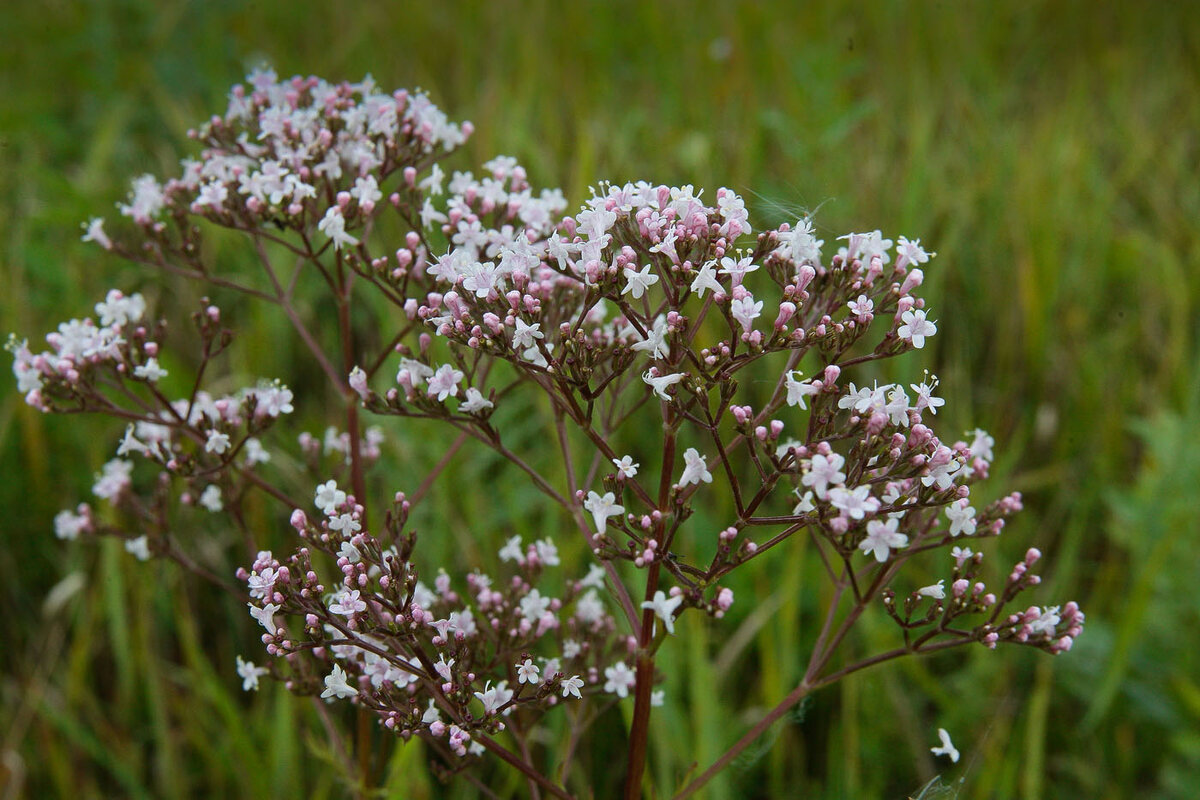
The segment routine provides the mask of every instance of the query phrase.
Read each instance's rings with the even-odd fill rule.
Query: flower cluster
[[[522,736],[562,702],[606,706],[633,697],[629,786],[639,786],[649,709],[666,699],[654,656],[690,613],[722,619],[735,601],[724,577],[798,535],[811,538],[835,590],[801,686],[811,690],[890,658],[968,644],[1025,644],[1056,653],[1068,649],[1085,621],[1075,604],[1007,610],[1039,577],[1028,571],[1041,555],[1032,549],[997,593],[987,591],[974,541],[998,535],[1022,503],[1017,493],[984,504],[974,489],[989,473],[995,442],[981,429],[946,438],[935,432],[938,379],[880,384],[875,362],[924,348],[939,331],[919,291],[933,256],[915,239],[851,232],[830,256],[811,216],[757,232],[737,193],[640,182],[600,185],[572,217],[559,190],[535,190],[514,158],[494,157],[480,172],[445,172],[439,162],[469,135],[418,92],[379,93],[372,82],[335,84],[260,71],[230,93],[228,110],[193,132],[204,149],[172,180],[139,177],[120,212],[131,221],[111,235],[97,218],[83,236],[117,256],[280,307],[342,401],[337,422],[322,437],[300,432],[296,458],[318,483],[312,505],[294,500],[312,489],[290,473],[271,483],[254,469],[272,457],[259,437],[300,399],[278,382],[215,397],[201,386],[207,364],[233,342],[208,299],[194,318],[202,355],[184,400],[170,400],[159,386],[166,376],[143,298],[114,291],[95,309],[100,319],[65,322],[38,356],[13,338],[14,372],[28,403],[44,411],[108,413],[127,425],[117,456],[97,478],[95,494],[136,511],[142,527],[122,533],[135,556],[165,555],[189,566],[165,507],[169,486],[180,480],[179,500],[217,514],[252,490],[278,501],[300,543],[279,559],[233,514],[257,556],[238,574],[271,662],[267,668],[239,658],[237,670],[248,690],[268,673],[297,693],[356,704],[401,738],[421,737],[450,766],[489,750],[548,790],[563,792],[503,739]],[[477,570],[458,580],[443,566],[430,584],[420,581],[408,513],[455,451],[427,475],[413,501],[396,493],[382,522],[371,498],[383,478],[368,472],[383,450],[383,433],[360,425],[361,412],[437,420],[526,475],[594,559],[589,565],[562,565],[555,534],[530,543],[495,530],[502,579]],[[896,621],[903,647],[836,667],[833,656],[854,622],[872,606]],[[205,239],[215,227],[247,237],[261,281],[205,262]],[[520,453],[499,411],[545,407],[547,448]],[[906,563],[948,549],[955,565],[944,577],[897,600]],[[317,336],[297,297],[306,292],[333,298],[337,331]],[[58,537],[112,532],[83,504],[54,520]],[[350,318],[362,314],[391,341],[373,350],[354,337]],[[147,498],[134,493],[133,455],[160,470]],[[696,523],[696,510],[733,507],[716,525]],[[296,264],[289,277],[276,263],[281,255]]]
[[[261,636],[269,654],[279,657],[275,671],[296,693],[348,699],[375,712],[385,727],[405,739],[417,735],[460,757],[484,752],[472,732],[498,733],[509,715],[547,711],[562,700],[609,692],[625,698],[633,677],[622,661],[634,644],[621,635],[599,592],[603,590],[604,571],[594,564],[583,579],[566,581],[558,597],[542,594],[546,570],[560,565],[557,547],[547,538],[523,547],[519,537],[509,538],[498,557],[514,566],[508,579],[501,582],[478,570],[465,577],[466,595],[454,591],[452,577],[440,570],[431,587],[419,581],[411,556],[416,535],[403,532],[410,505],[400,493],[385,524],[387,545],[362,527],[363,507],[331,480],[316,487],[317,519],[297,508],[290,522],[305,544],[283,564],[267,550],[237,576],[247,583],[251,616],[267,631]],[[329,592],[318,576],[317,552],[336,565],[342,576],[336,589]]]

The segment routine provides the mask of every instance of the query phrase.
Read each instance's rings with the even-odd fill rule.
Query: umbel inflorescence
[[[114,256],[206,284],[212,297],[240,292],[284,314],[342,401],[337,428],[320,437],[288,430],[289,414],[305,401],[276,379],[218,395],[206,389],[221,353],[236,342],[215,302],[206,297],[192,318],[197,353],[188,376],[168,375],[160,348],[166,323],[151,321],[144,297],[112,290],[90,318],[61,324],[40,354],[13,338],[14,373],[28,404],[48,413],[96,412],[122,420],[126,432],[93,487],[103,512],[84,504],[57,516],[58,537],[116,535],[140,558],[166,557],[220,583],[195,554],[199,514],[220,514],[244,534],[249,555],[236,587],[264,632],[266,668],[239,657],[238,671],[249,690],[268,674],[298,693],[356,705],[392,735],[421,738],[447,773],[499,756],[545,792],[568,794],[551,769],[561,758],[530,753],[528,733],[564,703],[604,708],[633,697],[627,794],[640,791],[649,713],[671,690],[671,677],[655,671],[655,654],[687,613],[722,617],[735,599],[723,581],[731,571],[802,535],[813,542],[835,592],[803,680],[776,710],[857,669],[900,656],[971,644],[1023,643],[1056,653],[1068,649],[1084,622],[1076,605],[1015,607],[1016,596],[1038,582],[1035,549],[992,591],[981,582],[976,540],[997,535],[1022,502],[1015,493],[983,506],[972,494],[991,464],[993,439],[981,430],[944,440],[931,427],[943,402],[934,376],[908,386],[870,381],[872,362],[921,349],[938,328],[917,292],[932,254],[918,240],[855,232],[826,247],[809,217],[756,234],[738,195],[645,183],[602,184],[573,217],[558,190],[534,191],[518,163],[504,156],[448,177],[439,163],[470,135],[418,92],[380,93],[371,81],[336,84],[260,71],[230,93],[228,109],[193,132],[202,149],[174,179],[136,178],[117,227],[92,219],[84,235]],[[507,531],[474,531],[497,551],[500,571],[419,575],[409,517],[417,488],[371,472],[385,435],[361,424],[361,413],[436,420],[508,461],[559,509],[563,536],[583,537],[591,562],[563,564],[555,535],[527,542]],[[874,606],[898,625],[897,648],[863,657],[835,656],[857,618]],[[547,435],[537,452],[515,452],[497,410],[508,402],[543,409]],[[239,510],[255,492],[270,497],[296,537],[283,556],[262,547],[279,533],[251,530]],[[226,268],[211,258],[209,239],[223,228],[240,234],[255,270]],[[906,583],[902,567],[925,552],[945,577],[922,588]],[[270,467],[281,450],[310,468],[306,485]],[[371,351],[349,323],[369,314],[387,342]],[[337,317],[309,314],[298,300],[318,291],[332,299]],[[762,730],[759,726],[684,790],[696,789]],[[451,455],[414,482],[427,491]],[[385,504],[370,487],[388,486]]]

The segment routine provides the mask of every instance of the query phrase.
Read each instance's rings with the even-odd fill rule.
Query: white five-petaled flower
[[[336,480],[330,480],[317,487],[314,500],[315,506],[328,516],[334,515],[337,508],[346,502],[347,496],[345,492],[337,488]]]
[[[113,245],[112,242],[103,229],[104,219],[97,217],[89,220],[84,226],[86,230],[85,234],[81,237],[81,241],[88,242],[94,242],[98,244],[106,250],[111,250]]]
[[[975,508],[968,506],[968,498],[962,498],[947,507],[945,512],[950,521],[949,533],[953,537],[960,535],[971,535],[976,531]]]
[[[334,596],[329,608],[333,613],[348,617],[350,617],[367,609],[367,604],[360,598],[360,590],[355,590],[348,592],[344,591]]]
[[[439,654],[439,658],[433,665],[436,672],[445,681],[452,681],[452,673],[451,669],[457,659],[450,658],[448,662],[443,654]]]
[[[143,535],[138,537],[126,540],[124,544],[126,551],[141,561],[148,561],[151,555],[149,548],[149,541],[147,535]]]
[[[734,287],[741,285],[746,275],[759,269],[759,265],[753,264],[751,257],[746,257],[739,260],[736,260],[731,257],[723,257],[721,261],[722,268],[718,274],[729,276]]]
[[[844,457],[836,453],[830,453],[829,455],[817,454],[812,457],[809,468],[802,477],[802,485],[812,487],[817,497],[825,500],[830,485],[840,483],[846,478],[841,469],[845,462]]]
[[[221,490],[216,484],[210,484],[205,489],[198,500],[199,504],[209,511],[215,513],[223,510],[223,504]]]
[[[354,246],[359,243],[358,239],[345,232],[345,219],[338,207],[334,206],[329,208],[319,224],[318,229],[333,241],[335,249],[339,250],[344,246]]]
[[[335,664],[331,673],[324,678],[325,688],[321,695],[322,698],[338,697],[343,699],[354,697],[358,694],[357,689],[349,685],[346,673],[340,665]]]
[[[536,340],[544,339],[544,334],[540,329],[540,323],[529,325],[519,318],[516,318],[512,342],[514,349],[522,350],[535,346]]]
[[[794,490],[794,494],[800,499],[793,509],[793,515],[799,515],[808,513],[814,511],[816,507],[813,497],[813,493],[810,489],[801,495],[798,487]]]
[[[902,323],[897,332],[902,339],[910,340],[916,349],[922,349],[925,343],[925,338],[936,334],[937,330],[935,322],[927,319],[925,310],[914,310],[910,309],[902,313]]]
[[[954,747],[949,734],[944,728],[938,728],[938,735],[942,745],[931,748],[931,752],[936,755],[944,755],[950,757],[951,761],[956,764],[959,759],[961,753]]]
[[[676,595],[669,598],[662,590],[658,590],[651,601],[642,602],[641,608],[653,610],[656,616],[664,621],[665,626],[669,634],[674,634],[674,612],[683,601],[682,595]]]
[[[135,376],[153,383],[168,375],[168,371],[162,368],[156,357],[151,357],[143,364],[135,367],[134,372]]]
[[[274,614],[280,609],[280,605],[272,603],[268,603],[260,608],[248,603],[251,616],[257,621],[272,635],[277,633],[278,627],[274,619]]]
[[[742,327],[744,333],[749,333],[753,327],[753,321],[760,316],[764,305],[763,301],[756,301],[752,295],[748,294],[731,302],[729,308],[730,314]]]
[[[937,253],[926,253],[920,244],[920,239],[910,241],[904,236],[899,236],[897,246],[897,266],[901,268],[911,265],[927,263],[931,257],[936,257]]]
[[[257,691],[259,687],[259,681],[260,677],[268,673],[268,669],[264,667],[259,667],[253,662],[244,661],[240,655],[236,655],[236,667],[238,675],[243,679],[242,687],[244,691]]]
[[[626,287],[622,290],[622,294],[631,293],[634,299],[640,299],[648,288],[659,282],[659,276],[653,273],[653,266],[648,264],[638,271],[630,267],[624,267],[623,274],[627,282]]]
[[[908,545],[908,537],[904,534],[898,533],[899,520],[889,519],[886,523],[876,519],[869,521],[867,525],[868,534],[857,547],[865,553],[873,554],[879,563],[885,562],[890,556],[891,549],[899,549]]]
[[[518,535],[508,539],[505,544],[498,553],[498,555],[501,561],[514,561],[520,563],[524,561],[524,551],[522,545],[522,538]]]
[[[641,464],[633,462],[631,455],[626,455],[619,459],[611,459],[617,470],[617,475],[618,479],[626,479],[635,477]]]
[[[581,699],[581,694],[580,689],[584,686],[584,682],[578,674],[563,680],[561,686],[562,696],[565,698],[569,696],[573,696]]]
[[[214,429],[209,431],[205,447],[205,451],[219,455],[223,454],[230,448],[230,438],[228,434],[218,431]]]
[[[917,592],[918,595],[932,598],[936,600],[941,600],[945,598],[945,594],[944,579],[934,584],[919,588]]]
[[[513,691],[508,689],[503,682],[493,688],[488,680],[484,692],[475,692],[474,696],[483,703],[485,714],[490,716],[495,714],[512,699]]]
[[[597,532],[603,534],[606,530],[606,521],[608,517],[617,516],[624,513],[624,507],[616,502],[616,496],[612,491],[601,495],[594,491],[590,491],[583,504],[585,510],[592,514]]]
[[[873,514],[880,508],[880,501],[870,495],[870,485],[861,485],[852,489],[841,486],[829,489],[828,496],[830,503],[835,507],[844,512],[852,519],[861,520],[868,514]]]
[[[518,679],[519,684],[535,684],[539,682],[539,667],[533,663],[532,659],[526,658],[523,662],[516,664]]]
[[[632,350],[642,352],[649,352],[653,358],[664,358],[670,350],[666,342],[667,326],[665,320],[659,318],[647,334],[645,339],[630,346]]]
[[[455,397],[458,393],[458,382],[463,378],[464,374],[449,364],[444,364],[429,379],[427,393],[431,396],[436,395],[438,402],[444,401],[448,397]]]
[[[696,293],[698,297],[703,297],[704,291],[710,289],[715,293],[719,294],[725,291],[715,276],[714,268],[715,262],[706,262],[701,268],[690,286],[691,291]]]
[[[483,396],[481,392],[475,387],[468,387],[466,391],[466,399],[460,403],[458,410],[473,414],[494,407],[494,403]]]
[[[541,618],[549,609],[553,601],[552,598],[542,596],[538,589],[533,589],[524,597],[520,601],[519,606],[524,619],[531,624],[538,622]]]
[[[868,317],[873,313],[874,307],[873,301],[864,295],[859,295],[856,300],[848,302],[847,306],[851,312],[859,319],[864,319]]]
[[[603,688],[605,692],[614,693],[622,698],[627,697],[630,690],[636,682],[636,674],[626,666],[622,660],[610,667],[605,668],[605,674],[606,682]]]
[[[647,371],[642,377],[644,382],[652,387],[655,393],[663,400],[669,402],[671,398],[666,391],[667,387],[680,382],[684,379],[685,373],[676,373],[654,376],[651,371]]]
[[[688,448],[684,454],[685,466],[678,485],[683,487],[694,483],[698,484],[702,481],[706,483],[712,483],[713,478],[708,468],[704,458],[696,448]]]
[[[917,395],[917,400],[914,406],[915,410],[919,412],[927,408],[936,416],[938,407],[944,406],[946,401],[942,398],[935,397],[932,393],[937,386],[938,380],[936,376],[933,376],[930,383],[923,382],[919,384],[909,384]]]
[[[820,388],[812,381],[798,381],[795,377],[795,371],[791,370],[786,375],[785,387],[787,391],[786,401],[789,406],[798,406],[803,410],[808,410],[804,398],[818,394]]]
[[[327,524],[329,529],[340,533],[346,536],[351,536],[355,533],[361,530],[361,525],[354,515],[343,513],[344,514],[332,515]]]

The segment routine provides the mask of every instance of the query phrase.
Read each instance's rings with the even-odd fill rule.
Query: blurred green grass
[[[1200,628],[1195,601],[1200,422],[1197,297],[1200,281],[1200,15],[1192,5],[1099,7],[1084,2],[876,4],[854,13],[835,3],[574,3],[356,4],[49,0],[0,8],[8,43],[0,52],[0,328],[33,338],[64,317],[84,314],[108,286],[143,287],[172,302],[150,274],[106,260],[76,240],[81,219],[109,212],[136,173],[173,171],[188,127],[221,107],[225,90],[262,58],[280,71],[356,79],[370,71],[383,86],[423,86],[452,117],[473,119],[478,132],[456,165],[464,169],[500,151],[520,158],[537,184],[562,186],[574,204],[602,177],[728,186],[747,194],[758,221],[776,222],[817,206],[825,238],[864,228],[918,237],[941,254],[926,274],[940,332],[929,351],[948,398],[946,430],[983,426],[996,435],[1000,457],[991,486],[1022,489],[1028,509],[988,553],[1002,565],[1036,539],[1048,557],[1043,599],[1079,598],[1090,620],[1076,650],[1058,659],[1022,652],[954,654],[855,676],[816,698],[803,721],[782,723],[757,760],[730,770],[709,796],[907,797],[939,771],[965,798],[1188,797],[1200,781]],[[9,791],[35,796],[339,796],[315,716],[276,687],[247,698],[232,673],[234,654],[255,652],[256,637],[241,609],[169,571],[134,563],[115,547],[65,547],[50,535],[52,514],[86,496],[92,470],[109,457],[117,431],[84,419],[43,420],[10,391],[0,393],[0,497],[8,510],[0,536],[0,599],[10,611],[0,650],[0,726]],[[686,639],[664,651],[670,701],[652,729],[654,782],[665,792],[695,759],[705,764],[798,679],[820,594],[818,573],[800,542],[737,586],[738,612],[718,627],[686,619]],[[516,477],[502,473],[487,490],[433,499],[424,518],[449,521],[422,541],[430,565],[459,550],[485,561],[494,556],[468,536],[472,528],[538,532],[553,523]],[[388,772],[395,797],[442,796],[412,749],[396,751]],[[303,372],[302,356],[273,347],[232,365],[246,375]],[[949,770],[927,754],[936,726],[950,728],[966,760]],[[480,487],[496,464],[462,459],[442,486]],[[438,438],[405,438],[393,462],[408,467],[432,456]],[[58,610],[41,607],[48,589],[73,572],[85,587]],[[278,341],[286,329],[261,313],[248,317],[245,340]],[[613,719],[589,759],[596,765],[620,756]],[[740,625],[760,632],[738,653],[723,648]],[[913,378],[928,360],[910,357],[893,366],[893,377]]]

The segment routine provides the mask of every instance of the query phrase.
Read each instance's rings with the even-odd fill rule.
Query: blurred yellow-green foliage
[[[0,7],[0,329],[35,338],[62,319],[84,315],[109,286],[156,291],[154,278],[78,242],[80,220],[110,212],[135,174],[174,172],[188,127],[223,107],[226,89],[263,59],[280,71],[426,88],[452,118],[473,120],[478,131],[454,166],[466,169],[499,152],[519,157],[537,185],[561,185],[574,205],[599,178],[731,187],[746,196],[757,221],[778,222],[813,208],[827,240],[852,229],[916,236],[940,254],[926,274],[940,333],[922,354],[943,379],[948,430],[982,426],[995,433],[999,458],[991,485],[1024,491],[1027,510],[986,552],[1003,565],[1036,541],[1047,555],[1042,600],[1078,598],[1089,624],[1075,651],[1054,659],[1030,650],[962,653],[863,672],[818,696],[803,720],[791,719],[712,787],[711,797],[907,797],[936,775],[959,798],[1191,798],[1200,784],[1200,557],[1200,359],[1197,349],[1200,267],[1200,14],[1195,4],[918,2],[865,4],[762,2],[309,3],[292,0],[43,0]],[[82,499],[120,432],[97,421],[39,417],[9,387],[0,397],[0,601],[6,617],[0,642],[0,778],[3,796],[339,796],[315,714],[277,687],[243,696],[233,671],[234,653],[255,653],[256,635],[243,610],[162,565],[134,563],[116,544],[66,546],[51,535],[53,513]],[[799,546],[739,588],[737,613],[722,625],[688,624],[665,658],[671,700],[652,725],[651,779],[665,797],[694,760],[706,765],[799,677],[819,597]],[[435,507],[459,538],[430,544],[433,553],[480,550],[461,530],[540,525],[524,517],[515,479],[487,488],[485,467],[469,461],[448,475]],[[390,797],[473,796],[466,784],[443,787],[422,770],[416,750],[397,749],[384,772]],[[275,321],[251,315],[240,320],[251,348],[242,367],[271,375],[304,369],[299,355],[277,351]],[[612,719],[589,756],[594,766],[623,758],[620,719]],[[936,727],[950,728],[965,759],[953,767],[930,758]],[[419,461],[423,451],[401,441],[395,463]],[[520,794],[524,787],[496,772],[497,792]],[[911,356],[894,367],[905,378],[923,362]]]

